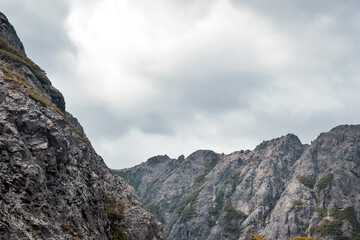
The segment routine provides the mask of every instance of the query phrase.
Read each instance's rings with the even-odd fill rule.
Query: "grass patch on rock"
[[[296,179],[302,184],[307,187],[312,189],[314,186],[316,182],[314,181],[316,180],[309,179],[305,176],[300,175],[296,176]]]
[[[332,173],[330,173],[326,175],[321,178],[316,184],[319,190],[325,189],[328,185],[330,185],[334,177]]]
[[[115,198],[108,193],[105,193],[105,206],[107,218],[109,219],[112,232],[114,240],[123,240],[131,238],[125,231],[126,230],[120,226],[124,222],[125,218],[124,212],[125,210],[125,203],[122,201],[117,202]]]
[[[72,225],[68,223],[64,223],[62,224],[61,225],[61,229],[62,227],[63,231],[68,233],[74,238],[79,238],[81,239],[83,237],[81,233],[80,233],[77,228]]]
[[[293,203],[293,205],[296,209],[297,211],[301,211],[303,208],[304,202],[303,202],[300,200],[295,200]]]
[[[51,108],[54,111],[60,114],[65,120],[72,130],[74,132],[82,139],[82,141],[88,145],[90,145],[90,143],[86,136],[82,131],[75,127],[71,122],[64,112],[59,109],[53,102],[36,87],[32,85],[27,82],[25,77],[16,67],[8,63],[3,65],[1,69],[6,76],[1,77],[6,81],[9,82],[10,87],[15,90],[23,94],[36,102],[42,106]]]
[[[332,219],[330,220],[327,219],[317,226],[311,226],[310,231],[311,236],[331,237],[335,240],[356,240],[360,239],[360,225],[357,219],[356,212],[354,207],[348,207],[342,210],[338,207],[333,207],[335,208],[331,209],[329,214]],[[346,220],[352,227],[351,236],[345,236],[342,227]]]
[[[228,199],[224,209],[225,210],[224,221],[224,235],[226,236],[233,235],[238,236],[240,233],[238,223],[241,219],[242,220],[246,219],[247,215],[240,210],[235,209],[232,204],[231,201],[231,199]]]
[[[220,191],[216,197],[215,202],[215,206],[209,209],[209,214],[217,219],[219,217],[220,213],[224,206],[224,191]]]
[[[41,68],[32,61],[22,52],[13,47],[5,41],[2,39],[0,39],[0,53],[3,57],[8,58],[15,62],[22,64],[29,68],[31,71],[39,81],[46,84],[50,84],[50,82],[45,73]]]

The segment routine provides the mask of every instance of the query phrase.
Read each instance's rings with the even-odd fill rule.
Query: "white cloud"
[[[146,133],[137,129],[132,129],[124,136],[113,139],[104,138],[97,142],[98,151],[110,166],[117,167],[130,167],[135,165],[134,159],[139,163],[146,160],[152,156],[165,154],[175,159],[182,154],[186,156],[199,149],[206,149],[215,151],[220,153],[222,152],[229,153],[238,150],[244,150],[252,148],[255,144],[259,143],[260,139],[250,135],[251,129],[255,127],[252,117],[240,112],[238,113],[232,113],[222,116],[218,119],[210,119],[205,115],[199,114],[194,118],[192,123],[183,125],[175,135],[171,135],[150,133]]]
[[[91,101],[115,118],[118,125],[104,127],[112,134],[94,135],[94,145],[111,167],[131,166],[157,154],[167,154],[173,157],[182,154],[186,155],[197,149],[203,148],[226,152],[253,147],[262,140],[293,132],[306,141],[312,140],[322,131],[332,128],[335,124],[348,123],[356,118],[354,111],[360,110],[355,103],[358,98],[359,63],[357,59],[358,48],[354,36],[355,27],[347,25],[346,16],[326,9],[308,11],[307,6],[297,3],[285,5],[289,11],[281,12],[237,2],[235,6],[231,1],[219,0],[174,1],[160,0],[149,1],[143,0],[109,0],[91,1],[71,0],[71,12],[67,20],[68,34],[77,49],[75,64],[81,89]],[[340,33],[345,30],[344,26],[349,27],[349,35]],[[120,128],[118,136],[114,136],[113,128]],[[298,14],[299,7],[303,14]]]
[[[96,149],[104,158],[110,167],[118,168],[134,165],[154,155],[165,154],[175,157],[181,154],[187,155],[198,149],[210,149],[220,152],[229,152],[253,147],[264,139],[269,139],[293,132],[306,142],[313,140],[322,131],[326,131],[339,124],[357,123],[360,116],[359,94],[360,86],[360,75],[359,46],[360,36],[358,2],[354,0],[344,3],[332,1],[325,5],[321,3],[301,1],[168,0],[63,0],[55,3],[43,0],[34,0],[23,2],[19,0],[0,0],[2,10],[14,25],[30,57],[46,70],[55,87],[59,88],[66,97],[67,109],[78,117]]]
[[[146,1],[124,1],[102,0],[84,4],[82,1],[72,1],[71,12],[67,21],[68,32],[78,51],[76,67],[84,90],[93,98],[103,103],[106,108],[120,118],[128,118],[132,122],[127,125],[127,133],[116,138],[95,140],[98,150],[110,166],[115,166],[125,159],[130,159],[132,165],[153,155],[164,153],[171,155],[189,154],[199,148],[212,149],[216,151],[227,152],[240,148],[251,148],[260,139],[249,134],[254,128],[256,121],[250,113],[245,111],[247,98],[259,83],[259,76],[252,80],[252,75],[266,73],[286,66],[292,49],[289,48],[288,39],[275,29],[271,23],[248,8],[236,8],[228,1],[190,1],[185,4],[174,1],[157,0],[150,3]]]
[[[55,87],[59,88],[66,97],[67,109],[80,120],[97,151],[102,155],[109,166],[115,168],[135,165],[154,155],[165,154],[175,157],[181,154],[187,155],[198,149],[210,149],[220,152],[229,152],[253,147],[264,139],[269,139],[293,132],[305,142],[310,142],[322,131],[326,131],[339,124],[357,123],[360,116],[359,94],[360,84],[359,41],[360,37],[358,1],[345,2],[331,1],[327,4],[302,1],[286,1],[176,0],[65,0],[54,3],[43,0],[0,0],[2,10],[14,25],[25,46],[28,55],[46,70]]]
[[[82,1],[74,1],[71,14],[68,19],[69,35],[78,48],[78,68],[83,84],[89,93],[100,100],[105,102],[122,113],[127,113],[134,108],[152,104],[161,95],[168,95],[154,76],[170,74],[175,69],[181,69],[187,74],[191,71],[197,71],[197,68],[207,68],[211,72],[212,68],[223,69],[242,69],[257,71],[262,68],[271,68],[286,64],[288,56],[286,39],[282,38],[280,34],[273,30],[271,25],[262,19],[249,9],[236,9],[227,1],[214,1],[213,3],[191,4],[178,10],[178,6],[169,1],[155,1],[150,4],[145,1],[122,1],[104,0],[92,2],[92,8],[97,10],[84,13]]]

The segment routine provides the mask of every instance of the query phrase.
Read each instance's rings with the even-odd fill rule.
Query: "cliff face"
[[[134,187],[143,204],[164,224],[165,235],[170,239],[246,239],[243,234],[250,233],[262,234],[269,239],[284,239],[292,236],[311,235],[319,239],[351,240],[360,239],[360,126],[346,126],[337,127],[327,133],[323,133],[310,145],[303,145],[296,136],[291,134],[261,143],[252,151],[239,151],[228,155],[218,154],[211,151],[197,151],[186,158],[171,159],[166,156],[157,156],[133,168],[115,171]]]
[[[0,176],[0,239],[141,239],[163,239],[161,226],[150,213],[144,210],[133,192],[133,188],[127,185],[122,178],[114,175],[104,163],[101,157],[97,155],[76,119],[65,110],[65,103],[62,94],[53,87],[43,71],[26,56],[22,45],[13,28],[4,15],[0,13]]]
[[[16,49],[22,52],[23,53],[25,53],[25,51],[24,47],[22,43],[18,37],[14,28],[9,22],[5,15],[0,12],[0,38],[4,40]]]

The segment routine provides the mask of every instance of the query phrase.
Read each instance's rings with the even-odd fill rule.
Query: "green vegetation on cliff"
[[[316,185],[317,185],[318,189],[321,190],[325,188],[329,185],[330,185],[332,181],[334,178],[333,174],[331,173],[328,174],[324,176],[318,181]]]
[[[360,239],[360,225],[357,219],[356,212],[354,207],[348,207],[343,210],[342,211],[339,207],[335,207],[330,210],[330,214],[331,220],[326,219],[322,223],[317,226],[312,226],[310,229],[310,234],[313,236],[328,237],[326,236],[332,237],[336,240],[356,240]],[[342,227],[346,223],[351,225],[352,229],[350,234],[352,236],[345,236]]]
[[[312,189],[314,186],[316,182],[314,180],[310,179],[309,179],[305,176],[299,175],[295,177],[297,178],[296,179],[305,186]]]
[[[125,208],[125,203],[122,201],[116,202],[116,199],[109,194],[105,192],[105,203],[106,213],[109,220],[111,224],[111,228],[113,233],[113,236],[114,240],[124,240],[128,239],[128,235],[124,232],[126,231],[119,225],[125,220],[124,212]]]

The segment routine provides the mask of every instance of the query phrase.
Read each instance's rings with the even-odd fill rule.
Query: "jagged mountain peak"
[[[159,156],[155,156],[148,159],[146,163],[150,165],[155,165],[160,163],[164,163],[163,162],[171,159],[166,155],[157,155]]]
[[[19,84],[28,89],[28,93],[34,97],[32,98],[40,97],[40,91],[41,93],[44,101],[49,101],[57,107],[62,113],[66,114],[65,107],[65,101],[63,96],[60,91],[53,87],[50,81],[43,70],[27,57],[23,49],[22,44],[13,27],[8,21],[5,15],[0,14],[0,19],[1,23],[0,28],[0,50],[3,68],[0,71],[0,75],[5,76],[8,80],[12,79]],[[69,115],[69,119],[73,119],[72,116]]]
[[[225,155],[206,150],[197,151],[181,161],[170,159],[159,165],[152,167],[141,165],[136,166],[120,173],[136,190],[143,204],[157,216],[164,224],[165,233],[169,239],[246,239],[245,233],[259,233],[272,240],[290,238],[295,235],[307,236],[312,235],[318,240],[336,240],[340,239],[353,240],[360,239],[360,125],[342,125],[322,134],[310,144],[302,144],[297,136],[290,134],[262,142],[254,150],[240,151]]]
[[[302,144],[300,140],[296,135],[288,133],[287,135],[276,138],[269,140],[264,141],[257,146],[256,145],[255,151],[259,151],[263,149],[267,150],[267,148],[278,148],[282,146],[301,146]]]
[[[205,159],[212,158],[218,155],[214,151],[208,150],[198,150],[188,156],[187,159],[189,161],[200,161]]]
[[[340,133],[341,132],[346,132],[351,134],[352,133],[356,134],[356,132],[360,131],[360,125],[346,124],[341,125],[337,126],[332,129],[327,133],[323,133],[326,134],[334,132]]]
[[[25,54],[25,50],[23,45],[16,32],[14,28],[10,23],[5,15],[1,12],[0,13],[0,38],[1,38],[7,42],[9,44],[18,50]]]

